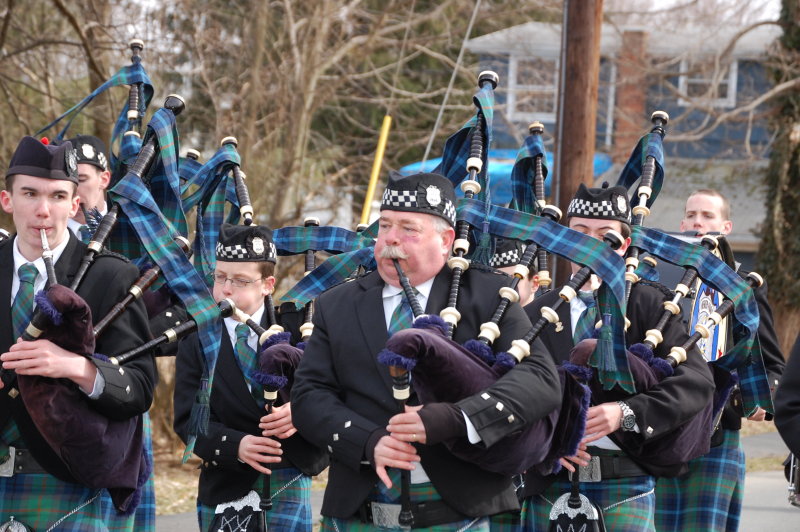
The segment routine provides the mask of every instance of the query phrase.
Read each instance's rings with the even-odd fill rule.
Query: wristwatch
[[[636,423],[636,418],[635,414],[628,404],[623,401],[618,401],[617,403],[620,407],[622,411],[621,430],[626,431],[633,431]]]

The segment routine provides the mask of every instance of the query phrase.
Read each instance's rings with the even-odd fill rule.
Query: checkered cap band
[[[216,248],[216,255],[218,260],[234,262],[245,261],[276,261],[277,251],[275,244],[270,241],[264,257],[251,257],[250,253],[246,247],[240,244],[236,244],[225,247],[222,243],[218,242]]]
[[[568,207],[568,216],[588,218],[613,219],[620,219],[620,214],[615,210],[611,200],[604,200],[597,202],[579,198],[575,198],[570,203]],[[626,217],[630,222],[630,214]]]
[[[451,200],[444,198],[440,207],[435,208],[427,206],[422,206],[418,203],[417,198],[418,191],[412,190],[396,190],[387,188],[383,194],[382,205],[390,209],[409,210],[439,215],[447,219],[453,225],[455,225],[456,219],[456,208]]]
[[[497,268],[512,266],[516,266],[519,262],[521,258],[520,250],[516,249],[512,249],[493,255],[489,262],[490,267]]]

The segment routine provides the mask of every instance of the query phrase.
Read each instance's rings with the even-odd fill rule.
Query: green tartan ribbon
[[[184,457],[188,459],[195,441],[195,434],[206,431],[209,413],[209,399],[221,336],[221,323],[218,306],[214,300],[206,282],[197,272],[188,258],[174,240],[180,229],[185,229],[185,217],[182,210],[179,187],[179,174],[177,166],[179,146],[174,114],[167,109],[160,109],[151,119],[145,141],[152,135],[156,135],[159,152],[159,158],[152,171],[151,188],[147,187],[136,175],[129,172],[109,191],[110,196],[118,203],[152,261],[161,269],[163,277],[172,291],[181,301],[189,314],[197,325],[197,335],[202,348],[204,365],[200,391],[190,420],[189,443]],[[161,203],[156,200],[156,190]]]
[[[752,288],[734,270],[704,247],[685,242],[660,231],[639,226],[633,228],[632,245],[676,265],[685,267],[690,266],[696,269],[701,279],[734,303],[733,317],[735,321],[733,332],[735,345],[727,351],[726,355],[712,363],[717,366],[738,374],[745,412],[749,416],[760,406],[769,412],[774,413],[769,383],[761,354],[760,345],[756,340],[756,334],[760,318]]]

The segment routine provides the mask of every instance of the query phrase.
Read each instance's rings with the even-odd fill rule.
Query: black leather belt
[[[638,476],[646,476],[650,474],[643,469],[631,459],[626,456],[607,456],[599,455],[601,475],[603,479],[614,479]]]
[[[470,518],[454,509],[441,500],[416,503],[412,503],[413,528],[424,528],[471,519]],[[373,523],[372,501],[366,501],[359,509],[354,517],[364,523]]]
[[[623,454],[608,454],[608,451],[601,451],[591,449],[587,450],[592,457],[588,466],[579,466],[580,482],[600,482],[604,480],[625,478],[641,476],[650,476],[650,474],[630,458]],[[568,472],[564,469],[560,474],[560,480],[569,480]]]
[[[35,460],[29,450],[18,448],[11,446],[9,448],[9,458],[2,464],[0,464],[0,476],[8,477],[19,474],[39,474],[48,472]]]

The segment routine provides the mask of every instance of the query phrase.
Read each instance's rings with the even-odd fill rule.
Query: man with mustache
[[[382,200],[379,231],[375,247],[377,269],[356,280],[338,286],[321,295],[315,305],[314,330],[296,377],[292,398],[293,421],[301,433],[313,443],[330,451],[331,467],[322,510],[322,530],[365,530],[376,524],[399,530],[396,517],[381,522],[381,511],[399,511],[398,469],[410,470],[414,529],[455,530],[466,526],[471,530],[489,530],[488,516],[519,508],[510,478],[484,470],[453,455],[441,442],[459,438],[477,445],[488,445],[555,410],[559,405],[560,389],[552,360],[537,341],[532,347],[532,354],[483,393],[455,404],[439,403],[406,407],[406,412],[398,415],[387,367],[375,359],[397,324],[396,309],[402,308],[404,297],[392,259],[397,258],[426,313],[436,314],[447,305],[451,273],[446,263],[455,237],[455,196],[451,183],[439,174],[417,174],[404,178],[391,178]],[[463,273],[458,305],[461,317],[453,338],[460,343],[478,336],[480,324],[488,320],[499,302],[498,289],[508,283],[508,276],[480,270],[474,265]],[[522,337],[532,326],[517,303],[510,305],[500,324],[501,335],[492,347],[498,352],[508,350],[511,341]],[[416,404],[414,394],[408,404]]]

